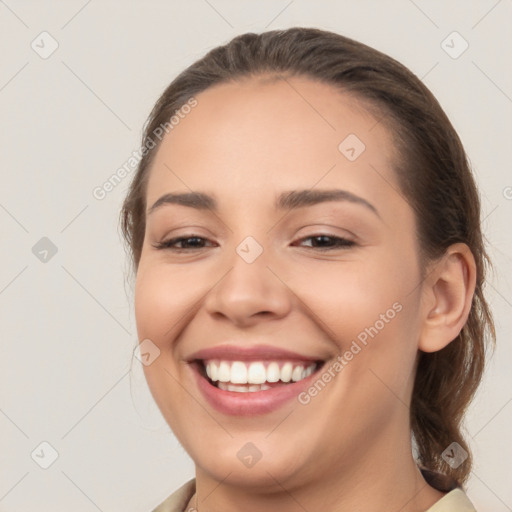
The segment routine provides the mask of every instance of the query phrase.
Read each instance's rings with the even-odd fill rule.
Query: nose
[[[254,262],[248,263],[236,253],[233,258],[231,268],[209,293],[204,302],[204,306],[210,315],[228,320],[238,327],[248,327],[264,320],[275,320],[285,317],[291,310],[293,299],[293,293],[275,270],[268,267],[264,252]]]

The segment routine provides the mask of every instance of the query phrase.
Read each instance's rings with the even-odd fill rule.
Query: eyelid
[[[300,242],[321,237],[326,237],[331,239],[335,241],[335,245],[326,247],[317,247],[309,246],[312,250],[315,249],[319,251],[330,251],[341,250],[358,245],[355,241],[348,237],[325,233],[318,233],[316,234],[309,235],[300,238],[296,241]]]
[[[322,247],[309,246],[309,249],[323,252],[347,249],[358,245],[357,242],[349,237],[334,235],[336,234],[317,232],[306,236],[298,237],[291,245],[299,243],[299,247],[303,247],[300,242],[317,238],[324,237],[332,239],[335,243],[334,245]],[[191,247],[187,248],[177,247],[172,247],[173,245],[189,239],[199,239],[211,246],[212,241],[206,237],[192,233],[165,239],[159,242],[152,244],[157,250],[167,249],[174,252],[179,253],[188,252],[188,253],[206,249],[208,245],[201,247]]]
[[[195,234],[184,235],[176,236],[164,239],[151,245],[157,249],[167,249],[172,250],[178,252],[189,252],[195,249],[193,248],[175,248],[171,247],[172,245],[187,239],[197,238],[206,241],[207,244],[213,242],[207,237]],[[205,249],[207,247],[199,247],[194,250]]]
[[[322,223],[321,224],[317,224],[305,226],[297,231],[296,239],[301,239],[306,237],[325,236],[336,238],[342,238],[358,243],[361,241],[359,236],[358,236],[353,232],[338,225],[334,225]]]

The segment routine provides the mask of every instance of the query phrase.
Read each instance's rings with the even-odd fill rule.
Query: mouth
[[[210,358],[189,360],[189,367],[192,371],[197,386],[209,405],[225,415],[245,417],[271,413],[299,396],[316,377],[326,362],[322,360],[288,359],[257,359],[253,357],[234,359],[232,354],[229,358]]]
[[[324,361],[288,361],[278,360],[256,361],[235,361],[214,359],[216,360],[197,360],[197,368],[202,377],[207,380],[209,384],[221,390],[239,393],[251,393],[270,390],[278,387],[291,385],[307,378],[314,373],[323,365]]]

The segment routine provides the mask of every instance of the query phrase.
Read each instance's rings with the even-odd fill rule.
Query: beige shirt
[[[425,512],[476,512],[476,510],[467,496],[459,486],[450,491]],[[195,479],[191,479],[185,484],[172,494],[168,498],[155,508],[152,512],[188,512],[184,509],[195,492]],[[193,507],[190,512],[197,512]]]

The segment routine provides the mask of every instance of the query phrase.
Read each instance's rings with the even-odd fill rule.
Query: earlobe
[[[442,349],[457,337],[467,320],[470,311],[476,283],[476,266],[474,258],[468,246],[462,243],[457,243],[449,247],[442,258],[435,264],[424,284],[424,292],[428,299],[422,312],[422,327],[418,344],[418,349],[427,352],[434,352]]]

